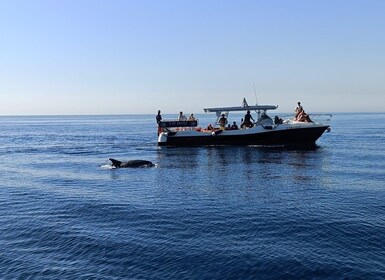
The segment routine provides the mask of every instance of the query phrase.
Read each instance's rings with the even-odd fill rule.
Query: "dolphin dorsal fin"
[[[109,160],[112,162],[112,166],[119,168],[121,166],[122,162],[121,161],[110,158]]]

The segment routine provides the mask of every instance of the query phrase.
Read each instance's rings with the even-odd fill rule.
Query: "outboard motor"
[[[168,134],[167,132],[164,132],[160,133],[160,134],[158,138],[158,143],[165,143],[167,142]]]

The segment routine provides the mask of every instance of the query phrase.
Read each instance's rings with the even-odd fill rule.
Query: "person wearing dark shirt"
[[[156,121],[158,125],[158,135],[160,134],[161,130],[160,123],[162,119],[161,112],[161,110],[158,110],[158,113],[156,117]]]
[[[247,127],[251,127],[253,126],[253,122],[252,124],[251,120],[255,121],[250,113],[249,109],[244,117],[244,120],[243,125]]]
[[[161,110],[158,110],[158,115],[157,113],[156,120],[157,124],[159,124],[162,119],[161,112]]]

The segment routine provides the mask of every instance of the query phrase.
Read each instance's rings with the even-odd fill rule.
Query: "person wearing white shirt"
[[[186,121],[187,119],[185,115],[184,115],[182,111],[181,111],[178,117],[178,121]]]

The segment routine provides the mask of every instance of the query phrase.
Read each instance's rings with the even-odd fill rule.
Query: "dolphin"
[[[132,160],[125,162],[120,161],[115,159],[110,158],[109,160],[112,162],[112,166],[116,168],[128,168],[147,167],[153,167],[156,165],[151,162],[152,161],[142,160]]]

